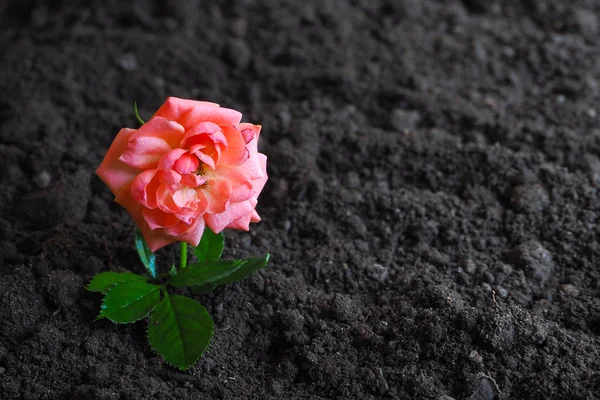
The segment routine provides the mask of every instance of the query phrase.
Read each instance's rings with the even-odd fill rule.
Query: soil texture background
[[[545,399],[600,399],[600,45],[600,2],[591,0],[455,1],[414,0],[40,1],[0,2],[0,394],[2,399]],[[249,279],[198,298],[216,321],[214,341],[202,360],[187,373],[172,369],[153,353],[145,340],[146,322],[123,326],[95,320],[101,297],[83,288],[95,273],[109,270],[143,272],[132,243],[133,222],[93,172],[121,126],[137,127],[131,105],[137,100],[142,117],[148,119],[168,96],[209,100],[243,112],[244,120],[264,125],[260,148],[269,158],[269,180],[257,207],[264,220],[247,232],[227,232],[226,258],[272,253],[270,267]],[[167,248],[158,254],[162,266],[176,258],[176,248]]]

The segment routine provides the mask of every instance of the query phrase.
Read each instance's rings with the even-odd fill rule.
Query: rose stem
[[[187,243],[185,242],[181,242],[180,255],[180,268],[185,268],[187,265]]]

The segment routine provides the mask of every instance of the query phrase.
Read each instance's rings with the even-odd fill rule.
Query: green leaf
[[[124,272],[104,272],[95,276],[90,282],[86,288],[88,291],[106,293],[115,285],[123,282],[130,281],[144,281],[147,279],[143,276],[132,273]]]
[[[176,287],[198,286],[207,284],[224,278],[231,274],[241,267],[244,262],[239,260],[230,260],[222,261],[210,261],[191,264],[186,268],[179,270],[177,274],[170,279],[169,284]]]
[[[215,284],[210,283],[200,286],[192,286],[190,289],[191,292],[196,295],[201,295],[206,294],[211,292],[216,288]]]
[[[155,255],[150,249],[143,237],[139,229],[136,229],[135,238],[135,242],[137,251],[140,259],[153,278],[156,278],[156,266]]]
[[[105,317],[116,323],[125,323],[134,322],[147,316],[156,306],[160,299],[160,287],[138,280],[133,280],[115,285],[105,296],[101,308],[100,317]]]
[[[169,296],[166,292],[164,297],[160,302],[152,315],[148,331],[148,340],[151,347],[169,363],[183,370],[187,369],[195,363],[209,346],[214,330],[214,323],[207,311],[201,304],[189,298],[182,296]]]
[[[195,255],[199,261],[218,261],[221,257],[223,251],[224,245],[224,236],[223,232],[216,234],[209,228],[207,226],[204,231],[200,242],[197,247],[193,249]]]
[[[240,268],[236,270],[232,273],[220,279],[212,281],[212,284],[217,285],[221,285],[230,284],[241,280],[245,278],[259,270],[264,268],[267,264],[271,255],[268,253],[263,257],[250,258],[242,261],[243,263]]]

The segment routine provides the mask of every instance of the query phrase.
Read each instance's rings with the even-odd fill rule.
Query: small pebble
[[[477,363],[481,363],[483,361],[481,356],[476,350],[472,350],[474,351],[471,351],[468,358]]]
[[[564,294],[568,296],[575,297],[579,295],[579,289],[575,286],[571,284],[562,284],[564,285],[560,285],[559,290]]]
[[[419,122],[420,122],[421,118],[420,114],[416,111],[408,111],[400,109],[395,109],[392,113],[391,118],[391,122],[393,127],[398,130],[412,130],[416,129]]]
[[[497,286],[496,288],[496,292],[499,297],[503,299],[507,298],[508,296],[508,292],[505,288],[501,286]]]
[[[493,400],[495,396],[494,394],[494,390],[490,381],[486,378],[478,377],[478,381],[473,386],[473,391],[472,395],[467,400]]]
[[[485,271],[483,274],[483,280],[488,283],[491,284],[495,282],[495,278],[493,274],[488,271]]]
[[[49,186],[51,182],[51,176],[48,171],[44,170],[42,170],[33,179],[36,184],[41,188],[45,188]]]
[[[517,265],[515,266],[522,268],[528,277],[534,279],[543,284],[548,281],[554,269],[553,257],[550,252],[539,243],[539,242],[531,240],[520,245],[515,249],[511,251],[507,254],[509,259]]]
[[[466,262],[465,269],[468,274],[473,274],[476,272],[477,266],[475,262],[473,260],[469,259]]]
[[[136,56],[132,53],[126,53],[119,58],[118,63],[120,67],[127,71],[131,72],[136,70],[137,68],[137,60]]]
[[[374,263],[368,265],[366,269],[366,274],[372,279],[378,282],[382,283],[386,281],[389,275],[389,269],[378,263]]]
[[[290,220],[285,220],[283,224],[283,228],[287,233],[291,228],[291,226],[292,224]]]

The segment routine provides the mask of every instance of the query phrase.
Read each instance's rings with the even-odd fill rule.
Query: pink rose
[[[152,251],[177,241],[186,242],[197,247],[206,225],[216,234],[227,228],[248,230],[250,222],[257,222],[261,219],[255,210],[257,199],[267,180],[266,156],[258,152],[257,145],[261,126],[248,123],[240,123],[242,115],[237,111],[221,107],[217,104],[170,97],[149,121],[137,129],[124,128],[120,130],[96,172],[115,195],[115,201],[127,209],[135,221]]]

